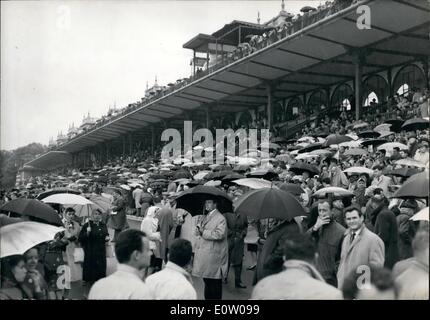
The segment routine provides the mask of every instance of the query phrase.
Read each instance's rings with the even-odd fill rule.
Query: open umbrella
[[[402,167],[404,168],[395,169],[386,171],[385,174],[385,175],[389,175],[401,177],[409,177],[418,173],[419,173],[418,169],[412,168]]]
[[[211,180],[209,181],[205,183],[204,182],[204,186],[218,187],[219,186],[222,184],[221,180]]]
[[[191,173],[187,171],[183,170],[181,170],[176,172],[175,172],[173,176],[173,179],[177,179],[186,178],[192,179],[193,177]]]
[[[252,189],[270,188],[272,186],[272,182],[264,179],[252,178],[244,178],[246,179],[242,179],[234,180],[233,182],[239,185],[251,188]]]
[[[231,173],[227,175],[222,178],[223,183],[227,182],[231,182],[231,181],[245,178],[246,177],[242,175],[237,173]]]
[[[352,175],[357,174],[355,175],[366,174],[370,176],[370,177],[373,176],[374,171],[365,167],[361,167],[355,166],[356,167],[351,167],[344,170],[342,171],[345,173],[351,174]]]
[[[391,154],[392,153],[394,148],[396,147],[400,149],[401,150],[408,150],[408,146],[404,144],[396,142],[387,142],[389,143],[385,143],[377,147],[377,150],[386,150],[386,152]]]
[[[291,159],[290,155],[286,154],[279,154],[281,155],[277,155],[276,158],[278,160],[283,162],[287,162]]]
[[[316,149],[318,150],[314,150],[308,153],[311,155],[326,156],[333,154],[332,153],[330,150],[325,149]],[[297,160],[297,157],[296,158]]]
[[[186,190],[180,195],[176,199],[177,204],[177,208],[181,208],[187,211],[192,215],[199,215],[203,214],[204,210],[204,204],[206,200],[215,199],[217,200],[217,209],[222,213],[233,212],[232,201],[228,195],[224,192],[214,187],[199,185],[191,189]]]
[[[211,171],[202,171],[198,172],[194,177],[194,180],[200,180],[204,179],[206,175],[209,175],[207,174],[211,173]]]
[[[294,195],[298,196],[305,192],[300,186],[300,185],[293,183],[282,183],[279,187],[281,190],[289,192]]]
[[[226,176],[232,173],[234,173],[230,170],[226,170],[222,171],[212,172],[205,176],[205,180],[221,180]]]
[[[173,181],[173,182],[181,184],[188,184],[191,180],[192,179],[183,178],[179,178],[181,179],[177,179]]]
[[[402,126],[402,129],[407,131],[424,130],[429,128],[429,121],[421,118],[413,118],[415,119],[410,119],[406,121],[405,122]]]
[[[321,197],[325,198],[329,195],[344,197],[347,197],[355,195],[350,191],[343,188],[337,187],[328,187],[320,189],[313,194],[313,196],[317,197]]]
[[[328,147],[333,144],[340,144],[340,143],[349,141],[353,140],[352,138],[344,135],[334,134],[330,134],[332,135],[327,136],[326,141],[323,143],[323,147]]]
[[[386,132],[381,132],[380,136],[378,137],[381,139],[383,139],[392,135],[394,135],[397,133],[390,131],[384,131]]]
[[[38,220],[45,221],[51,224],[61,226],[62,222],[59,215],[53,208],[46,204],[38,200],[33,199],[29,199],[19,198],[20,199],[15,199],[7,203],[0,207],[0,211],[12,212],[21,215],[33,217]]]
[[[254,219],[275,218],[289,221],[298,216],[305,216],[306,214],[304,209],[295,196],[278,188],[265,188],[257,190],[253,190],[245,194],[234,203],[235,211],[240,214],[245,215]]]
[[[364,128],[368,127],[370,125],[366,122],[360,122],[353,124],[353,129],[357,129]]]
[[[66,194],[62,193],[64,194],[55,194],[42,199],[43,202],[48,203],[55,203],[65,205],[75,204],[80,205],[87,205],[92,204],[92,202],[84,197],[79,195],[71,194]]]
[[[344,154],[346,156],[360,156],[368,154],[368,151],[365,150],[360,148],[354,148],[352,149],[346,150]]]
[[[392,119],[385,121],[384,125],[385,124],[390,124],[390,130],[396,132],[400,132],[402,129],[402,125],[404,122],[404,120],[398,119]]]
[[[411,220],[416,221],[429,221],[429,207],[426,207],[421,210],[413,216],[409,219]]]
[[[320,156],[318,155],[307,153],[301,153],[303,154],[299,154],[294,158],[297,160],[303,160],[308,159],[317,158]]]
[[[64,228],[36,222],[28,221],[24,221],[4,226],[0,228],[1,237],[0,238],[0,258],[2,258],[13,255],[21,255],[31,248],[41,243],[53,240],[56,234],[63,231]]]
[[[381,134],[387,132],[391,131],[390,130],[390,127],[393,125],[388,123],[385,123],[381,124],[377,126],[372,130]]]
[[[323,144],[324,143],[312,143],[303,148],[298,151],[299,155],[301,153],[305,153],[320,149],[322,148]]]
[[[238,172],[245,172],[251,167],[248,165],[238,165],[234,167],[233,170],[233,171]]]
[[[401,199],[410,198],[429,198],[429,174],[426,170],[424,172],[411,176],[400,188],[391,198],[403,198]]]
[[[361,142],[361,146],[365,147],[370,145],[375,146],[381,145],[387,143],[388,143],[388,141],[384,139],[378,138],[376,139],[367,139]]]
[[[77,190],[69,188],[55,188],[41,193],[35,198],[38,200],[40,200],[54,194],[61,193],[70,193],[79,195],[81,192]]]
[[[289,171],[291,171],[298,175],[304,174],[303,173],[304,171],[308,172],[311,177],[315,175],[318,175],[320,171],[319,170],[316,166],[305,163],[296,163],[290,167]]]
[[[425,168],[425,164],[424,164],[421,162],[411,158],[405,158],[407,159],[402,159],[395,161],[395,164],[398,165],[407,166],[412,167]]]
[[[358,133],[358,137],[363,138],[376,138],[380,136],[380,133],[376,132],[377,131],[368,130],[366,131],[365,131]]]
[[[247,177],[250,178],[259,178],[271,181],[279,178],[278,174],[271,170],[267,169],[260,169],[255,171],[254,171],[247,174]]]

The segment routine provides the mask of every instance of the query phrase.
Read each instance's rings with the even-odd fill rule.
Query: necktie
[[[355,233],[353,233],[355,232],[351,233],[350,240],[350,244],[352,244],[352,241],[353,243],[355,237]]]

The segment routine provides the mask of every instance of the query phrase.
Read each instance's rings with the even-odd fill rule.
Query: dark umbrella
[[[204,177],[205,180],[221,180],[226,176],[233,173],[231,170],[225,170],[223,171],[211,172]]]
[[[192,215],[199,215],[203,214],[205,201],[208,200],[215,199],[217,202],[217,209],[222,213],[233,212],[232,201],[228,195],[224,192],[214,187],[199,185],[191,189],[186,190],[180,195],[176,198],[177,208],[181,208],[187,211]]]
[[[388,140],[382,139],[370,139],[366,140],[365,139],[362,143],[361,141],[361,145],[365,147],[370,145],[375,146],[381,145],[388,142]]]
[[[250,166],[248,165],[238,165],[239,166],[235,166],[233,169],[233,171],[238,172],[246,172],[248,170]]]
[[[402,125],[404,122],[404,120],[398,119],[391,119],[384,122],[385,123],[391,124],[390,130],[396,132],[400,132],[401,130]]]
[[[300,9],[300,11],[304,13],[312,11],[316,11],[316,8],[310,6],[306,6]]]
[[[300,186],[300,185],[292,183],[282,183],[279,187],[280,189],[284,191],[289,192],[294,195],[298,196],[305,192]]]
[[[184,178],[191,179],[193,178],[192,174],[189,172],[184,170],[180,170],[180,171],[175,172],[173,176],[174,181],[175,180]]]
[[[36,198],[37,200],[41,200],[51,195],[61,193],[70,193],[79,195],[82,192],[69,188],[57,188],[49,190],[48,190],[39,194]]]
[[[368,154],[368,151],[365,150],[360,148],[351,148],[353,149],[346,150],[344,153],[345,156],[360,156]]]
[[[410,168],[404,167],[405,168],[401,168],[392,170],[386,170],[388,171],[384,174],[389,175],[396,176],[405,178],[406,177],[410,177],[420,172],[418,169],[414,168]]]
[[[237,173],[231,173],[225,176],[221,179],[223,183],[230,182],[234,180],[241,179],[242,179],[246,177],[242,175]]]
[[[263,188],[248,192],[236,201],[234,205],[235,211],[240,214],[248,216],[254,219],[275,218],[283,220],[292,220],[294,217],[306,215],[305,211],[295,196],[285,191],[275,188]]]
[[[315,175],[318,175],[320,171],[319,170],[316,166],[306,163],[297,163],[293,165],[288,169],[298,175],[304,174],[302,173],[305,172],[305,171],[309,173],[311,178],[312,177]]]
[[[312,143],[307,146],[299,150],[298,153],[304,153],[312,151],[319,149],[321,149],[323,145],[323,143]]]
[[[411,176],[401,187],[392,197],[395,198],[429,198],[429,173],[425,171],[424,172]]]
[[[149,178],[153,180],[162,179],[166,179],[166,176],[162,174],[158,174],[154,173],[156,174],[151,174]]]
[[[323,144],[323,147],[328,147],[331,145],[336,144],[340,144],[340,143],[349,141],[353,140],[352,138],[344,135],[334,134],[330,134],[332,135],[327,136],[326,140]]]
[[[12,212],[17,214],[34,217],[38,220],[47,222],[55,225],[62,226],[62,222],[60,217],[58,213],[54,209],[48,205],[38,200],[32,199],[28,199],[20,198],[11,201],[0,207],[0,211]]]
[[[231,166],[227,165],[220,165],[215,167],[214,167],[213,171],[215,172],[220,171],[230,171],[232,170]]]
[[[272,181],[279,178],[279,175],[273,171],[269,170],[259,170],[247,174],[247,177],[250,178],[259,178],[267,180]]]
[[[380,133],[376,132],[372,130],[367,130],[362,132],[361,132],[357,134],[359,136],[357,137],[364,138],[376,138],[380,136]]]
[[[428,128],[429,128],[429,121],[421,118],[413,118],[415,119],[410,119],[405,122],[402,126],[402,129],[407,131],[424,130]]]

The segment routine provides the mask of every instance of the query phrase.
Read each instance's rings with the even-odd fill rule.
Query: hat
[[[416,210],[418,207],[418,205],[416,201],[412,199],[408,199],[406,200],[402,203],[400,207],[403,208],[408,208]]]
[[[379,202],[383,201],[385,197],[383,191],[383,189],[379,188],[375,188],[373,191],[372,201]]]

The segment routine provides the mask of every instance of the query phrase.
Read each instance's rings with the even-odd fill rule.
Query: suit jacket
[[[342,288],[345,279],[353,272],[358,272],[357,268],[360,266],[377,267],[383,267],[385,259],[385,249],[383,241],[375,234],[363,226],[359,235],[356,236],[352,243],[350,243],[351,229],[349,229],[345,232],[345,236],[342,244],[341,257],[340,263],[337,275],[338,281],[338,288]]]
[[[202,217],[201,221],[196,224],[200,225],[203,232],[201,236],[197,236],[195,244],[195,252],[192,275],[199,277],[214,279],[221,279],[227,274],[228,264],[228,253],[227,230],[227,223],[225,218],[217,209],[214,212]]]

